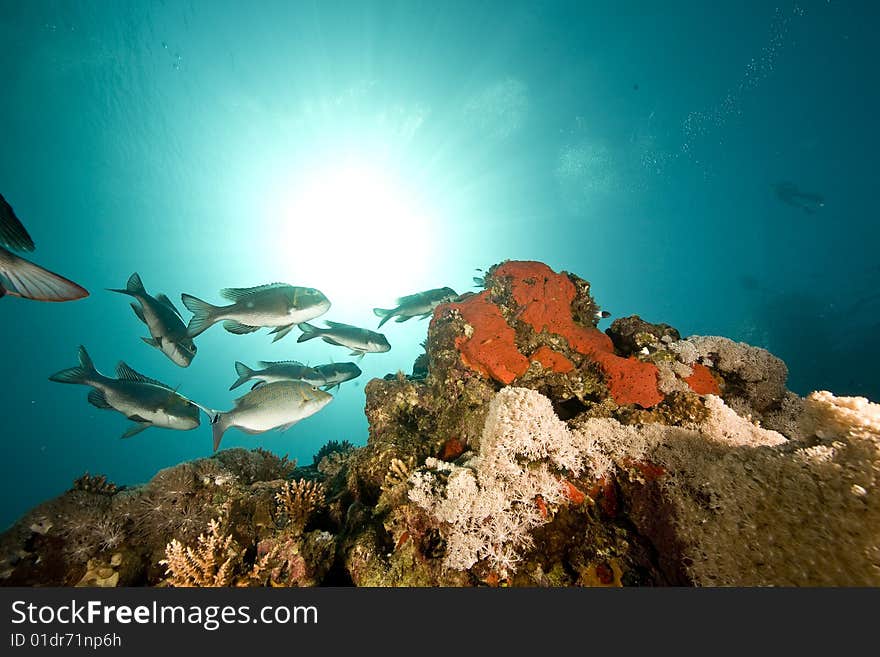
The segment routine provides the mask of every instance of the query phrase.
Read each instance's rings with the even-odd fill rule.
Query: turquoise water
[[[212,453],[209,423],[189,432],[152,429],[122,441],[127,419],[86,403],[87,388],[48,382],[49,374],[75,364],[77,345],[86,345],[100,370],[110,375],[119,359],[210,408],[231,408],[234,361],[298,359],[312,364],[348,360],[347,351],[318,341],[296,344],[297,330],[274,345],[265,332],[236,337],[215,326],[197,339],[199,354],[185,370],[139,340],[148,333],[121,295],[109,293],[137,270],[150,293],[164,292],[178,304],[182,291],[218,303],[220,289],[280,281],[319,288],[334,304],[323,318],[375,328],[374,306],[391,307],[397,296],[444,285],[465,292],[475,271],[508,258],[541,260],[589,279],[597,301],[615,317],[633,314],[674,325],[684,334],[719,334],[768,348],[788,362],[791,388],[802,395],[816,388],[880,399],[880,358],[873,340],[880,331],[877,199],[878,110],[876,23],[880,9],[863,2],[526,2],[0,2],[0,132],[0,189],[37,243],[31,259],[88,287],[91,297],[64,305],[0,298],[3,390],[0,526],[6,526],[33,504],[61,492],[86,470],[125,485],[143,482],[164,467]],[[329,406],[283,433],[227,433],[222,446],[262,447],[307,463],[326,440],[367,441],[363,387],[370,378],[411,368],[427,332],[427,321],[383,326],[392,351],[364,356],[361,379],[343,385]],[[825,198],[812,214],[781,200],[772,186],[782,180]]]

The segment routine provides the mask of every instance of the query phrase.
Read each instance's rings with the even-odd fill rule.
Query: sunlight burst
[[[363,162],[349,159],[338,164],[307,172],[276,196],[278,206],[270,211],[271,220],[277,223],[278,248],[273,250],[276,255],[278,271],[288,272],[290,282],[318,287],[330,298],[334,306],[326,317],[351,322],[350,314],[388,303],[397,297],[415,291],[424,281],[436,243],[432,223],[415,194],[390,172]]]

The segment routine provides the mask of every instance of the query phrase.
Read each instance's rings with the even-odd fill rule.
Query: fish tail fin
[[[203,332],[215,323],[221,319],[216,315],[219,308],[193,296],[183,293],[180,298],[185,307],[193,313],[193,317],[189,321],[187,328],[189,337],[195,337]]]
[[[101,376],[95,367],[93,362],[86,350],[84,346],[80,346],[78,351],[79,365],[75,367],[64,369],[50,376],[49,380],[62,383],[81,384],[87,385],[96,380]]]
[[[232,385],[229,389],[232,390],[241,385],[248,380],[253,377],[255,371],[239,361],[235,361],[235,369],[239,377]]]
[[[394,310],[390,309],[374,308],[373,311],[376,316],[382,318],[379,323],[377,328],[381,328],[385,322],[386,322],[393,316]]]
[[[84,298],[89,296],[89,292],[82,287],[70,280],[0,247],[0,256],[4,257],[5,262],[0,263],[0,296],[10,295],[38,301],[53,302],[71,301]]]
[[[302,330],[302,334],[298,337],[297,342],[301,343],[319,336],[321,331],[316,327],[308,323],[304,322],[297,325]]]
[[[129,292],[134,293],[141,294],[145,293],[145,288],[139,275],[136,271],[129,278],[127,282],[126,289]]]
[[[213,451],[216,452],[219,447],[225,432],[229,427],[227,417],[224,413],[216,412],[211,417],[211,423],[213,438]]]
[[[145,294],[146,292],[141,279],[138,273],[134,271],[128,280],[125,289],[118,289],[108,288],[108,291],[116,292],[133,296],[139,296]]]

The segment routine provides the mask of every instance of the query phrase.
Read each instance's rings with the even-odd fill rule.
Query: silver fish
[[[397,317],[396,322],[400,323],[417,316],[423,319],[428,317],[438,305],[453,300],[459,296],[454,290],[448,287],[443,287],[406,296],[396,299],[397,306],[392,309],[373,308],[374,315],[382,318],[377,327],[381,328],[383,324],[393,317]]]
[[[346,347],[352,350],[350,355],[362,357],[366,352],[387,352],[392,348],[383,334],[350,325],[336,322],[326,321],[328,328],[321,329],[307,323],[303,323],[299,325],[303,332],[296,342],[303,342],[318,337],[322,338],[327,343]]]
[[[297,361],[282,361],[276,362],[260,361],[261,370],[255,370],[240,362],[235,362],[235,368],[239,377],[229,389],[232,390],[249,380],[254,379],[258,380],[253,387],[255,388],[266,383],[285,380],[300,380],[314,386],[321,386],[327,383],[326,378],[315,369],[307,366]]]
[[[224,321],[224,329],[235,334],[252,333],[262,327],[273,327],[275,336],[273,342],[282,338],[296,325],[313,319],[327,312],[331,304],[324,294],[313,288],[291,286],[281,282],[249,288],[227,288],[220,291],[220,295],[234,303],[226,306],[215,306],[185,293],[181,298],[187,309],[194,313],[188,324],[189,337],[195,337],[217,322]]]
[[[132,302],[131,306],[137,317],[146,324],[152,337],[141,339],[146,343],[159,349],[176,364],[182,367],[188,367],[196,355],[197,347],[189,335],[178,310],[166,295],[158,294],[155,298],[147,293],[138,274],[133,272],[127,283],[126,289],[109,289],[113,291],[134,297],[140,304]]]
[[[233,426],[248,434],[258,434],[274,429],[284,430],[319,411],[333,399],[332,395],[301,381],[276,381],[258,387],[234,401],[234,408],[227,412],[214,412],[211,420],[212,426],[214,452],[218,449],[224,433]]]
[[[121,437],[126,438],[133,436],[152,426],[178,430],[190,430],[200,426],[199,406],[176,392],[167,385],[138,373],[123,362],[119,362],[116,371],[117,379],[104,376],[98,372],[85,348],[79,346],[79,366],[62,370],[50,376],[50,380],[55,382],[87,385],[93,388],[86,399],[94,406],[101,409],[111,409],[120,412],[135,423]]]
[[[343,362],[341,363],[333,363],[316,366],[314,368],[324,379],[324,390],[328,390],[333,387],[337,387],[342,383],[356,378],[362,374],[361,370],[355,363],[349,362]]]
[[[30,236],[4,197],[0,194],[0,297],[11,295],[38,301],[59,302],[79,299],[89,296],[88,291],[70,280],[41,267],[11,252],[4,247],[25,251],[33,251],[35,246]]]

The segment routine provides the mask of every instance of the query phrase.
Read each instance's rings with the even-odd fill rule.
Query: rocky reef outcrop
[[[134,489],[118,488],[99,478],[82,477],[71,491],[30,511],[0,538],[0,583],[24,585],[308,586],[312,585],[447,586],[879,585],[880,576],[880,405],[819,391],[802,398],[786,389],[786,364],[763,349],[713,336],[682,337],[675,328],[633,316],[616,320],[605,333],[596,328],[599,310],[587,281],[536,262],[504,262],[486,272],[484,289],[435,309],[424,352],[409,375],[400,371],[365,386],[369,436],[364,447],[332,441],[304,468],[261,450],[230,450],[159,472],[150,483]]]

